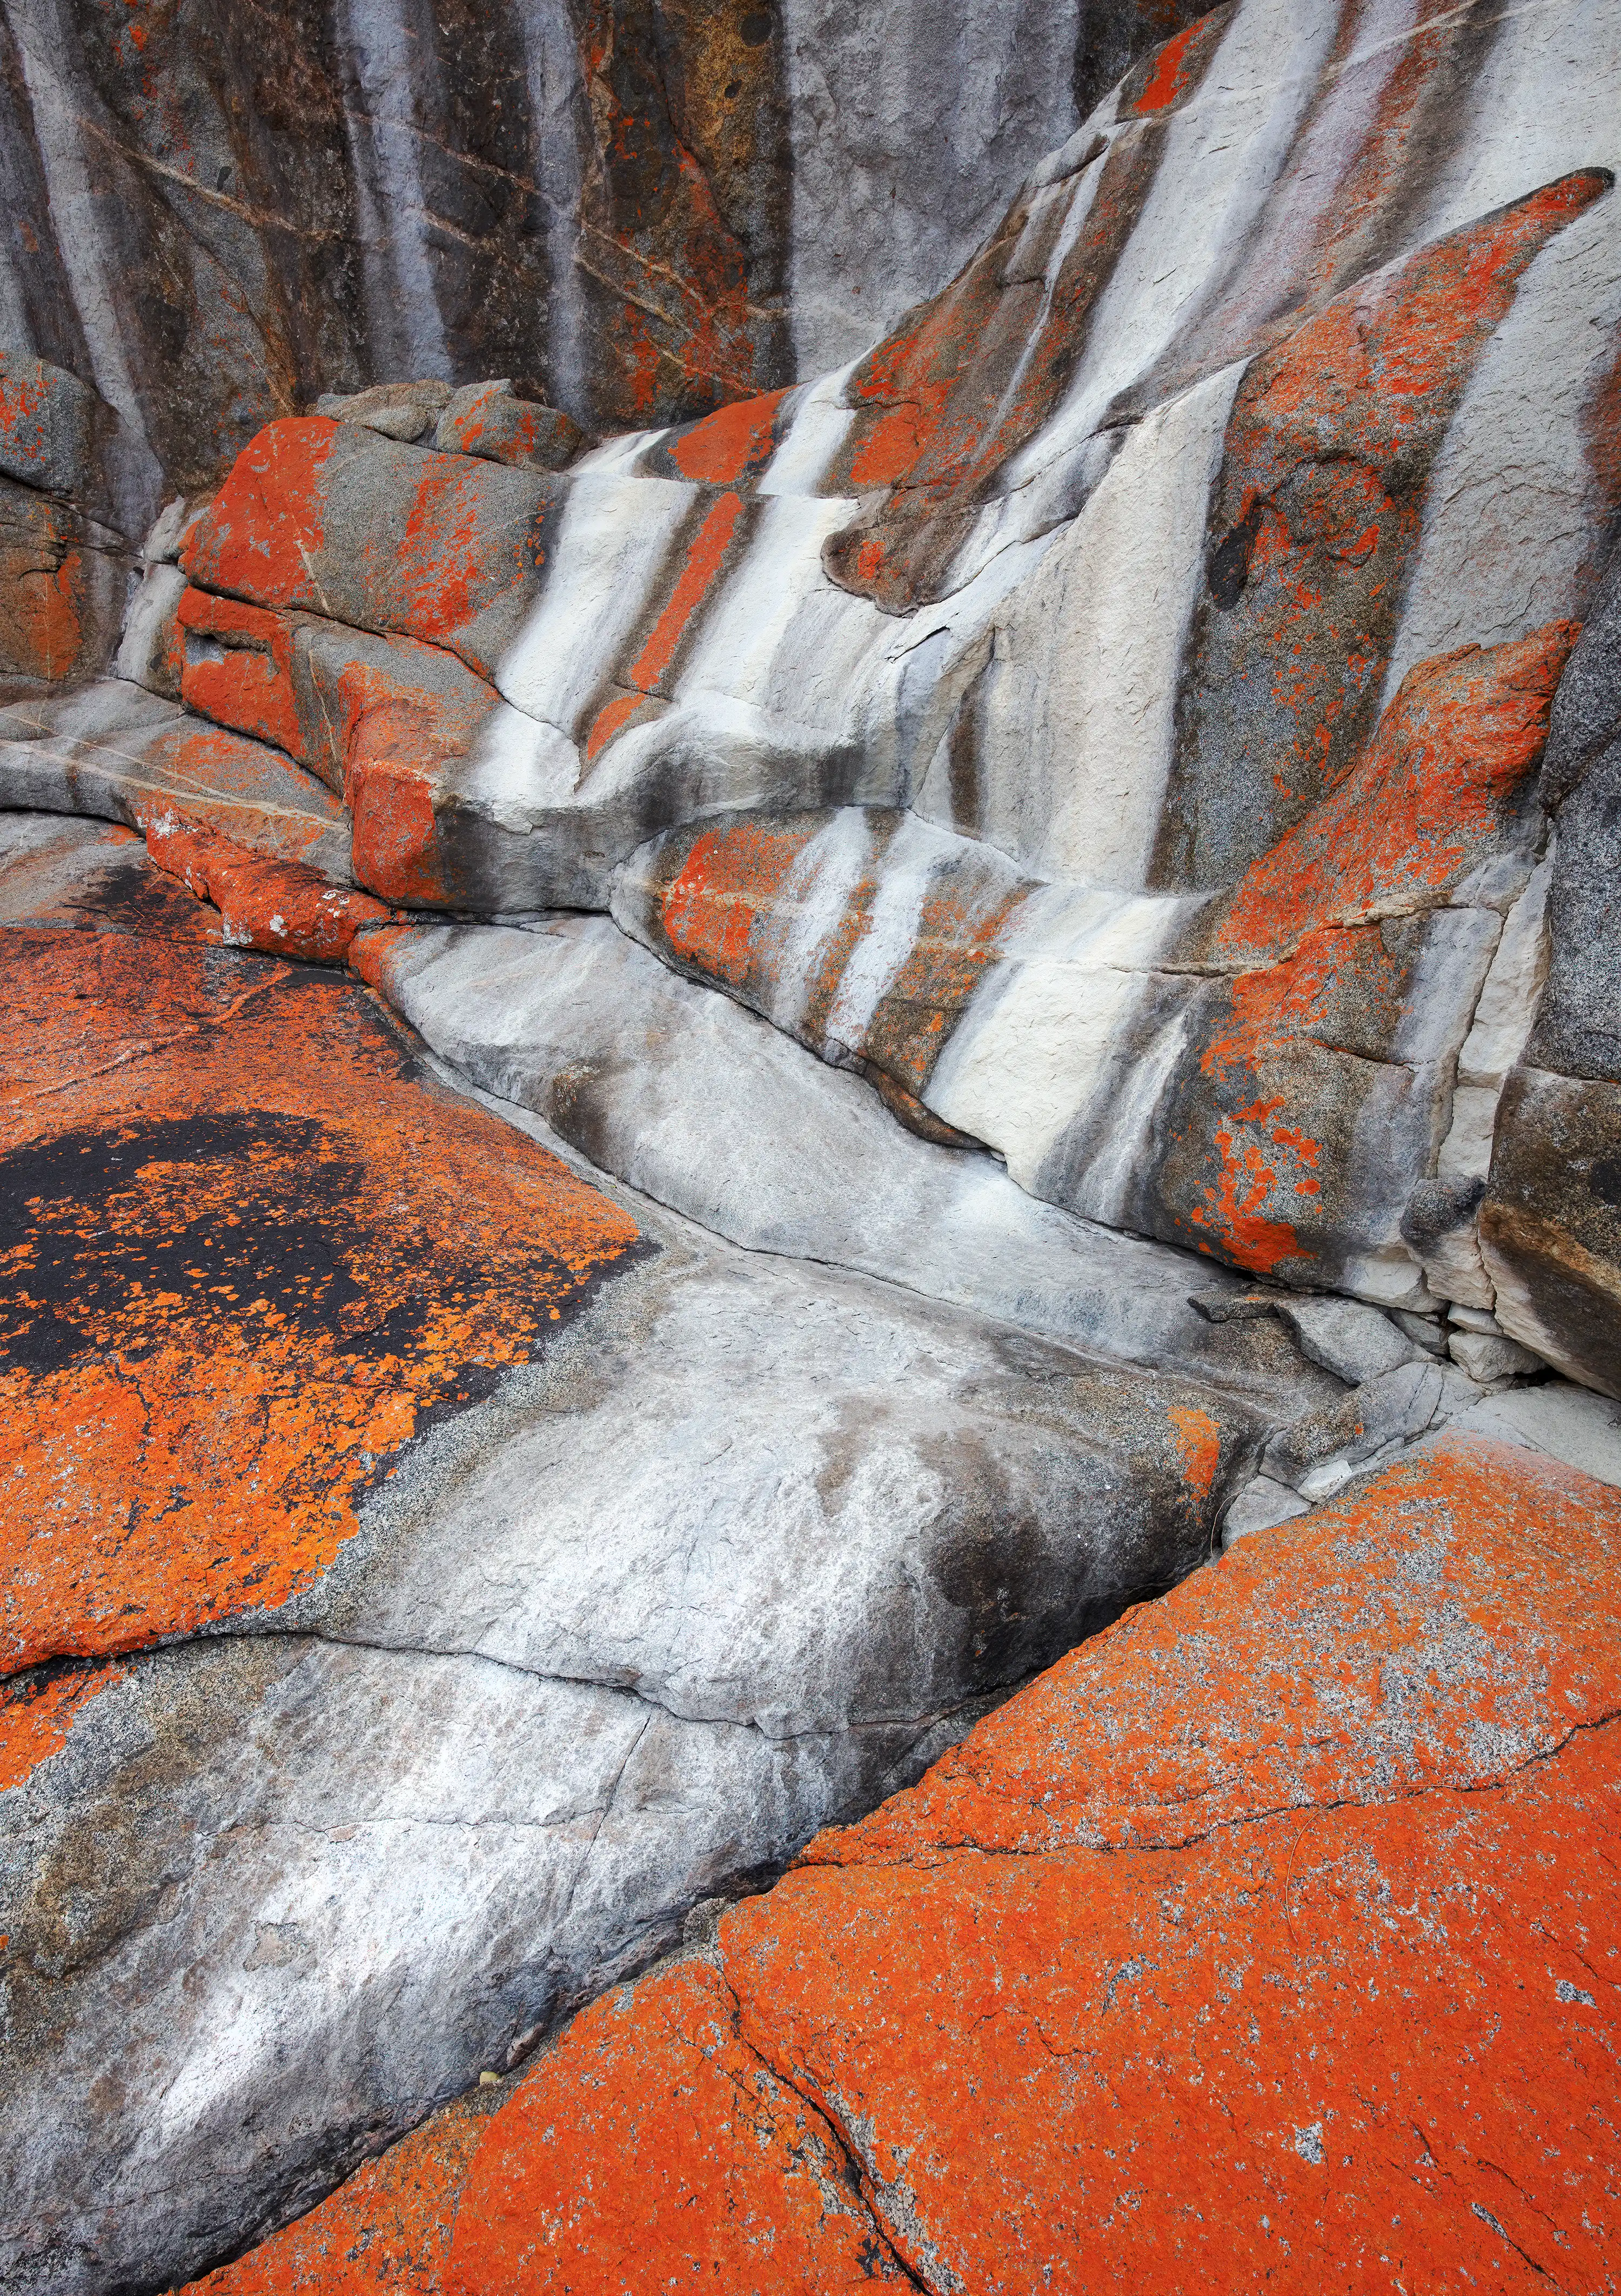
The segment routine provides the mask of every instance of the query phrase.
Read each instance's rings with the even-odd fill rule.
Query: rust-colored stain
[[[1172,1406],[1167,1413],[1174,1429],[1182,1472],[1194,1500],[1202,1503],[1209,1495],[1221,1464],[1221,1430],[1218,1422],[1202,1407]]]
[[[286,1599],[323,1569],[354,1529],[363,1490],[431,1415],[487,1393],[504,1367],[528,1360],[637,1240],[630,1218],[520,1136],[435,1085],[359,988],[306,971],[233,953],[115,936],[16,931],[6,941],[12,1033],[4,1090],[0,1331],[1,1659],[12,1669],[63,1654],[103,1656]]]
[[[595,2003],[508,2093],[438,2199],[422,2170],[423,2151],[460,2142],[448,2115],[329,2202],[212,2285],[233,2296],[394,2286],[413,2296],[645,2296],[692,2284],[766,2296],[853,2290],[905,2268],[928,2288],[1027,2290],[1440,2287],[1604,2287],[1621,2218],[1613,2067],[1621,2033],[1613,1842],[1621,1668],[1621,1493],[1522,1449],[1458,1439],[1403,1460],[1344,1501],[1240,1547],[1070,1653],[868,1820],[818,1837],[784,1882],[723,1916],[716,1961],[683,1964]]]

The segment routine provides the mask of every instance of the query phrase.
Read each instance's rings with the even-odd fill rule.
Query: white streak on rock
[[[979,832],[1040,874],[1132,890],[1142,887],[1153,853],[1174,748],[1175,694],[1189,620],[1203,579],[1205,529],[1210,487],[1219,465],[1224,429],[1242,368],[1230,367],[1135,424],[1078,519],[1053,542],[1037,572],[995,611],[995,658],[987,679],[981,726]],[[920,793],[920,810],[949,818],[950,795],[938,767]]]

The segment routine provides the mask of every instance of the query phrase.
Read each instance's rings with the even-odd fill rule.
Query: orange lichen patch
[[[426,454],[418,456],[422,468],[406,517],[403,547],[385,544],[389,563],[369,570],[371,588],[389,597],[389,624],[430,642],[450,644],[495,591],[507,588],[532,566],[532,542],[528,530],[494,532],[489,513],[490,465],[461,455]]]
[[[783,823],[746,818],[715,830],[699,830],[683,849],[679,841],[674,849],[660,899],[659,924],[669,950],[683,963],[738,991],[748,986],[752,933],[760,914],[776,899],[820,824],[816,816],[806,816]]]
[[[1348,1178],[1343,1155],[1325,1152],[1325,1143],[1344,1132],[1345,1096],[1359,1086],[1332,1071],[1347,1030],[1355,1025],[1364,1036],[1388,1041],[1404,1005],[1415,955],[1411,947],[1390,947],[1378,927],[1306,933],[1288,959],[1239,976],[1219,995],[1199,1063],[1199,1085],[1187,1095],[1175,1153],[1181,1173],[1200,1177],[1167,1180],[1166,1194],[1185,1241],[1259,1274],[1272,1274],[1292,1258],[1310,1256],[1313,1237],[1332,1230]]]
[[[1607,187],[1599,172],[1572,175],[1348,289],[1248,368],[1233,405],[1212,513],[1208,584],[1190,668],[1189,705],[1157,868],[1160,882],[1229,883],[1349,772],[1371,728],[1399,613],[1404,572],[1419,535],[1429,471],[1477,362],[1535,254]]]
[[[924,1086],[953,1028],[1003,946],[1009,922],[1031,890],[1001,860],[969,849],[927,872],[916,893],[914,926],[905,943],[891,954],[870,996],[842,1004],[839,992],[871,923],[897,816],[872,808],[858,815],[745,817],[718,828],[673,833],[658,857],[651,877],[655,905],[648,921],[657,942],[680,963],[729,988],[742,1001],[774,1019],[784,996],[792,1006],[787,1026],[818,1052],[857,1053],[913,1096]],[[852,867],[849,840],[836,832],[858,820],[865,857]],[[814,945],[806,947],[801,927],[807,910],[824,922]],[[823,878],[829,870],[847,873],[831,898]]]
[[[1147,117],[1178,106],[1197,88],[1234,13],[1232,5],[1216,8],[1183,29],[1146,57],[1128,76],[1121,92],[1118,112],[1121,119]]]
[[[446,2292],[621,2287],[628,2273],[647,2288],[709,2282],[730,2292],[792,2288],[854,2292],[902,2277],[864,2203],[839,2139],[822,2114],[784,2084],[740,2036],[737,2005],[725,1981],[705,1964],[684,1964],[657,1985],[617,1995],[575,2025],[545,2064],[488,2125],[470,2170],[457,2222]],[[648,2086],[634,2089],[623,2078],[627,2062],[647,2066]],[[697,2223],[691,2201],[700,2189],[713,2204]]]
[[[861,1030],[858,1050],[907,1090],[917,1094],[926,1085],[953,1029],[1002,951],[1007,933],[1032,886],[1009,883],[999,871],[987,883],[977,877],[970,855],[960,873],[944,869],[930,878],[920,903],[917,927],[908,951]],[[858,921],[864,929],[868,915],[864,909]],[[823,1013],[816,1009],[810,1017],[819,1023]]]
[[[1617,1906],[1613,1858],[1621,1498],[1581,1477],[1506,1447],[1460,1446],[1394,1469],[1345,1505],[1255,1541],[1093,1641],[985,1722],[912,1793],[813,1849],[809,1867],[723,1918],[720,1981],[674,1972],[591,2009],[490,2128],[470,2176],[452,2256],[454,2290],[653,2291],[686,2268],[742,2290],[815,2290],[820,2259],[739,2251],[736,2105],[700,2112],[682,2077],[731,1996],[740,2050],[841,2136],[885,2243],[930,2288],[1142,2288],[1431,2284],[1438,2256],[1482,2285],[1601,2285],[1618,2215],[1613,2064],[1621,1990],[1606,1955]],[[815,2202],[804,2161],[773,2161],[775,2201],[752,2199],[753,2222],[782,2223]],[[658,2218],[638,2204],[641,2180],[591,2177],[584,2147],[595,2136],[598,2158],[633,2159],[660,2177]]]
[[[684,12],[678,45],[654,64],[645,39],[627,37],[625,16],[607,0],[586,0],[575,20],[595,152],[583,188],[584,280],[613,357],[594,369],[616,406],[618,424],[667,423],[754,394],[787,364],[780,298],[789,160],[778,59],[782,44],[761,12],[717,9]]]
[[[440,842],[433,797],[438,778],[448,765],[466,755],[498,696],[456,662],[448,675],[438,650],[397,639],[389,644],[386,661],[357,660],[346,664],[337,679],[332,715],[335,743],[343,762],[344,797],[353,820],[353,866],[357,880],[389,898],[415,905],[442,906],[454,898]]]
[[[48,454],[47,420],[53,399],[61,391],[62,378],[40,361],[12,357],[0,368],[0,436],[12,456],[33,464],[44,464]]]
[[[1422,134],[1429,105],[1456,93],[1449,68],[1471,37],[1471,28],[1452,0],[1418,0],[1412,27],[1396,52],[1394,63],[1378,45],[1359,69],[1345,69],[1366,36],[1362,10],[1347,10],[1336,42],[1333,61],[1349,83],[1348,100],[1361,103],[1363,77],[1379,77],[1379,98],[1363,127],[1351,164],[1335,185],[1332,197],[1317,202],[1318,228],[1302,282],[1328,292],[1343,283],[1347,266],[1390,202],[1411,183],[1410,157],[1415,139]]]
[[[184,592],[176,613],[182,650],[181,692],[186,705],[204,717],[259,740],[272,742],[302,762],[308,762],[292,682],[295,625],[280,614],[192,588]]]
[[[322,873],[340,874],[340,852],[348,843],[342,804],[323,784],[274,749],[195,719],[182,718],[134,758],[119,791],[132,825],[143,831],[178,824],[220,834],[274,858],[326,865]]]
[[[1554,1751],[1572,1728],[1612,1711],[1621,1662],[1621,1493],[1535,1454],[1477,1439],[1444,1439],[1281,1530],[1245,1539],[1219,1562],[1081,1645],[979,1725],[913,1788],[855,1826],[821,1835],[804,1854],[806,1863],[885,1862],[939,1845],[1043,1852],[1075,1845],[1140,1847],[1199,1837],[1254,1812],[1402,1794],[1494,1771],[1494,1743],[1509,1764]]]
[[[668,668],[681,638],[711,588],[736,530],[742,509],[741,497],[729,490],[719,495],[709,508],[684,558],[669,598],[629,672],[630,683],[644,693],[656,691]]]
[[[694,424],[675,432],[667,442],[667,453],[677,470],[687,479],[729,487],[756,477],[769,460],[775,446],[775,421],[788,391],[780,390],[733,403]]]
[[[916,894],[916,923],[868,998],[840,1004],[840,990],[872,918],[896,816],[874,808],[858,816],[866,858],[850,871],[847,842],[829,837],[829,814],[746,818],[720,828],[674,833],[654,869],[654,933],[675,960],[717,981],[770,1018],[785,996],[792,1005],[792,1030],[819,1052],[856,1052],[916,1096],[992,961],[1029,889],[1001,861],[971,849],[926,873]],[[813,946],[805,946],[800,922],[806,911],[827,919]],[[833,901],[822,882],[823,870],[849,870]],[[792,955],[792,978],[782,978],[785,952]]]
[[[54,681],[67,676],[76,667],[85,643],[84,596],[85,561],[81,551],[65,546],[51,564],[36,564],[37,551],[28,545],[0,550],[0,581],[6,594],[4,623],[0,625],[0,652],[9,673]]]
[[[1343,782],[1248,870],[1235,890],[1215,945],[1223,955],[1288,954],[1314,931],[1436,905],[1468,869],[1482,859],[1503,825],[1506,806],[1542,758],[1552,696],[1580,625],[1561,619],[1512,643],[1485,650],[1474,645],[1419,664],[1404,681],[1366,753]]]
[[[1011,258],[1032,226],[1029,206],[1018,204],[995,238],[942,294],[910,317],[856,370],[845,394],[858,416],[830,483],[851,491],[893,485],[891,499],[828,542],[823,559],[832,578],[891,612],[905,612],[946,588],[954,555],[1001,468],[1041,427],[1064,396],[1084,350],[1092,315],[1151,186],[1164,129],[1151,123],[1126,130],[1109,148],[1094,193],[1048,293],[1033,274],[1055,250],[1062,209],[1047,217],[1043,247],[1025,253],[1011,279]]]
[[[1085,1644],[985,1720],[922,1781],[857,1825],[821,1835],[787,1881],[722,1918],[717,1965],[686,1962],[594,2004],[499,2106],[439,2220],[452,2244],[443,2296],[640,2296],[693,2279],[760,2296],[854,2286],[904,2264],[929,2288],[1145,2288],[1432,2284],[1438,2256],[1481,2285],[1601,2286],[1621,2215],[1612,2064],[1621,2027],[1613,1830],[1621,1683],[1621,1494],[1525,1450],[1455,1438],[1404,1460],[1331,1506],[1241,1546]],[[342,2197],[355,2258],[417,2254],[365,2170]],[[294,2235],[280,2235],[251,2290],[328,2284],[279,2277]]]
[[[729,489],[719,494],[707,509],[697,532],[683,555],[673,585],[634,661],[625,674],[625,681],[634,691],[607,702],[594,720],[585,744],[587,762],[594,761],[639,708],[643,698],[658,693],[665,684],[680,646],[716,586],[735,538],[744,506],[741,495]]]
[[[286,418],[268,424],[241,452],[205,517],[193,526],[180,551],[180,564],[194,583],[243,596],[265,606],[309,605],[313,560],[323,545],[325,507],[323,470],[343,427],[323,417]]]
[[[1202,1503],[1211,1492],[1221,1461],[1221,1431],[1219,1423],[1201,1407],[1172,1406],[1167,1412],[1174,1429],[1183,1476],[1195,1500]]]
[[[453,899],[438,849],[438,836],[431,783],[407,764],[386,758],[373,759],[359,757],[351,763],[347,783],[353,817],[355,873],[359,881],[394,900],[414,905],[442,906]]]
[[[390,920],[395,913],[375,899],[332,884],[314,872],[294,863],[275,863],[220,837],[173,824],[148,828],[146,849],[158,867],[182,880],[192,892],[220,911],[222,944],[317,964],[342,964],[359,929]]]
[[[475,2091],[362,2169],[320,2206],[236,2261],[188,2285],[210,2296],[364,2296],[381,2289],[391,2296],[443,2296],[451,2240],[466,2171],[494,2105],[490,2091]]]
[[[482,676],[513,629],[545,558],[540,529],[557,481],[490,460],[425,450],[384,439],[358,424],[299,418],[273,422],[242,451],[224,486],[182,547],[182,563],[196,585],[280,611],[297,609],[373,633],[395,633],[448,647]]]
[[[125,1669],[117,1666],[102,1666],[0,1684],[0,1792],[21,1784],[38,1765],[63,1746],[79,1710],[94,1697],[120,1677]]]
[[[636,1240],[630,1219],[527,1141],[423,1076],[361,990],[309,972],[217,951],[102,935],[14,932],[7,945],[12,1005],[23,1050],[5,1079],[0,1306],[0,1484],[8,1498],[0,1540],[0,1658],[12,1669],[60,1654],[105,1655],[284,1600],[322,1570],[356,1528],[362,1491],[430,1416],[487,1393],[504,1366],[528,1361]]]
[[[1613,2053],[1621,2038],[1621,1994],[1605,1949],[1617,1907],[1611,1846],[1617,1767],[1613,1725],[1485,1792],[1435,1788],[1379,1805],[1270,1815],[1180,1847],[1003,1859],[962,1852],[926,1866],[799,1874],[723,1923],[725,1969],[742,1998],[742,2036],[847,2131],[898,2254],[929,2287],[1176,2292],[1232,2287],[1434,2286],[1442,2257],[1460,2285],[1602,2287],[1621,2219]],[[693,2188],[688,2239],[700,2252],[719,2210],[712,2161]],[[569,2273],[572,2290],[657,2286],[633,2252],[601,2278]],[[657,2080],[646,2062],[621,2064],[620,2079]],[[483,2296],[520,2284],[484,2280]]]

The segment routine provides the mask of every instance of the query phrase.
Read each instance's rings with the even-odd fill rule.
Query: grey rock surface
[[[1295,1332],[1307,1357],[1356,1387],[1420,1357],[1425,1351],[1404,1333],[1395,1320],[1363,1302],[1322,1298],[1280,1303],[1278,1312]]]
[[[27,2296],[98,2296],[172,2284],[235,2250],[675,1937],[692,1905],[774,1875],[820,1824],[864,1810],[1078,1638],[1452,1423],[1621,1480],[1621,1078],[1615,1052],[1617,748],[1614,347],[1621,320],[1621,55],[1604,0],[1431,12],[1170,0],[981,0],[946,21],[906,0],[612,12],[519,0],[480,10],[274,0],[282,49],[185,0],[133,29],[78,0],[0,0],[0,152],[19,234],[0,277],[0,333],[111,408],[99,471],[52,492],[53,430],[0,485],[15,530],[16,678],[59,687],[0,710],[0,920],[39,973],[220,933],[223,916],[144,859],[144,832],[225,838],[247,886],[371,889],[342,975],[275,967],[276,993],[341,1005],[332,1060],[379,1029],[373,1092],[415,1092],[379,1153],[403,1204],[433,1078],[507,1116],[489,1161],[554,1137],[642,1236],[515,1367],[475,1348],[397,1451],[365,1449],[353,1514],[312,1568],[144,1641],[59,1636],[0,1696],[40,1745],[0,1799],[7,2009],[0,2275]],[[70,1087],[106,1129],[155,1053],[128,1028],[103,1070],[25,1076],[3,1105],[26,1158]],[[383,1357],[415,1290],[331,1323]],[[324,1246],[289,1290],[367,1285]],[[1097,75],[1183,26],[1192,35],[1105,93]],[[136,568],[117,677],[94,677]],[[94,581],[54,619],[79,545]],[[208,1197],[208,1139],[175,1187]],[[209,947],[199,976],[260,961]]]
[[[899,1128],[865,1083],[824,1065],[727,998],[675,976],[606,920],[557,916],[528,929],[421,927],[391,939],[373,976],[393,1004],[455,1070],[500,1099],[532,1110],[597,1168],[744,1248],[861,1271],[1056,1340],[1215,1382],[1283,1416],[1331,1389],[1307,1372],[1277,1322],[1216,1323],[1191,1305],[1191,1290],[1210,1291],[1213,1271],[1188,1255],[1083,1221],[1027,1195],[988,1155],[932,1145]],[[1212,1297],[1240,1293],[1239,1279],[1224,1277]]]

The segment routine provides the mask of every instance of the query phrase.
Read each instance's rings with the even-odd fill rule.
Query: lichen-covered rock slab
[[[1299,1522],[1273,1530],[1061,1662],[863,1825],[819,1839],[784,1882],[693,1931],[687,1958],[594,2006],[489,2116],[439,2122],[209,2286],[222,2296],[344,2286],[457,2292],[660,2289],[692,2270],[762,2294],[893,2281],[935,2290],[1090,2287],[1101,2274],[1158,2290],[1262,2276],[1288,2289],[1365,2267],[1412,2283],[1445,2257],[1492,2285],[1602,2284],[1616,2220],[1612,1817],[1617,1775],[1615,1573],[1621,1513],[1616,1491],[1502,1442],[1450,1439]]]

